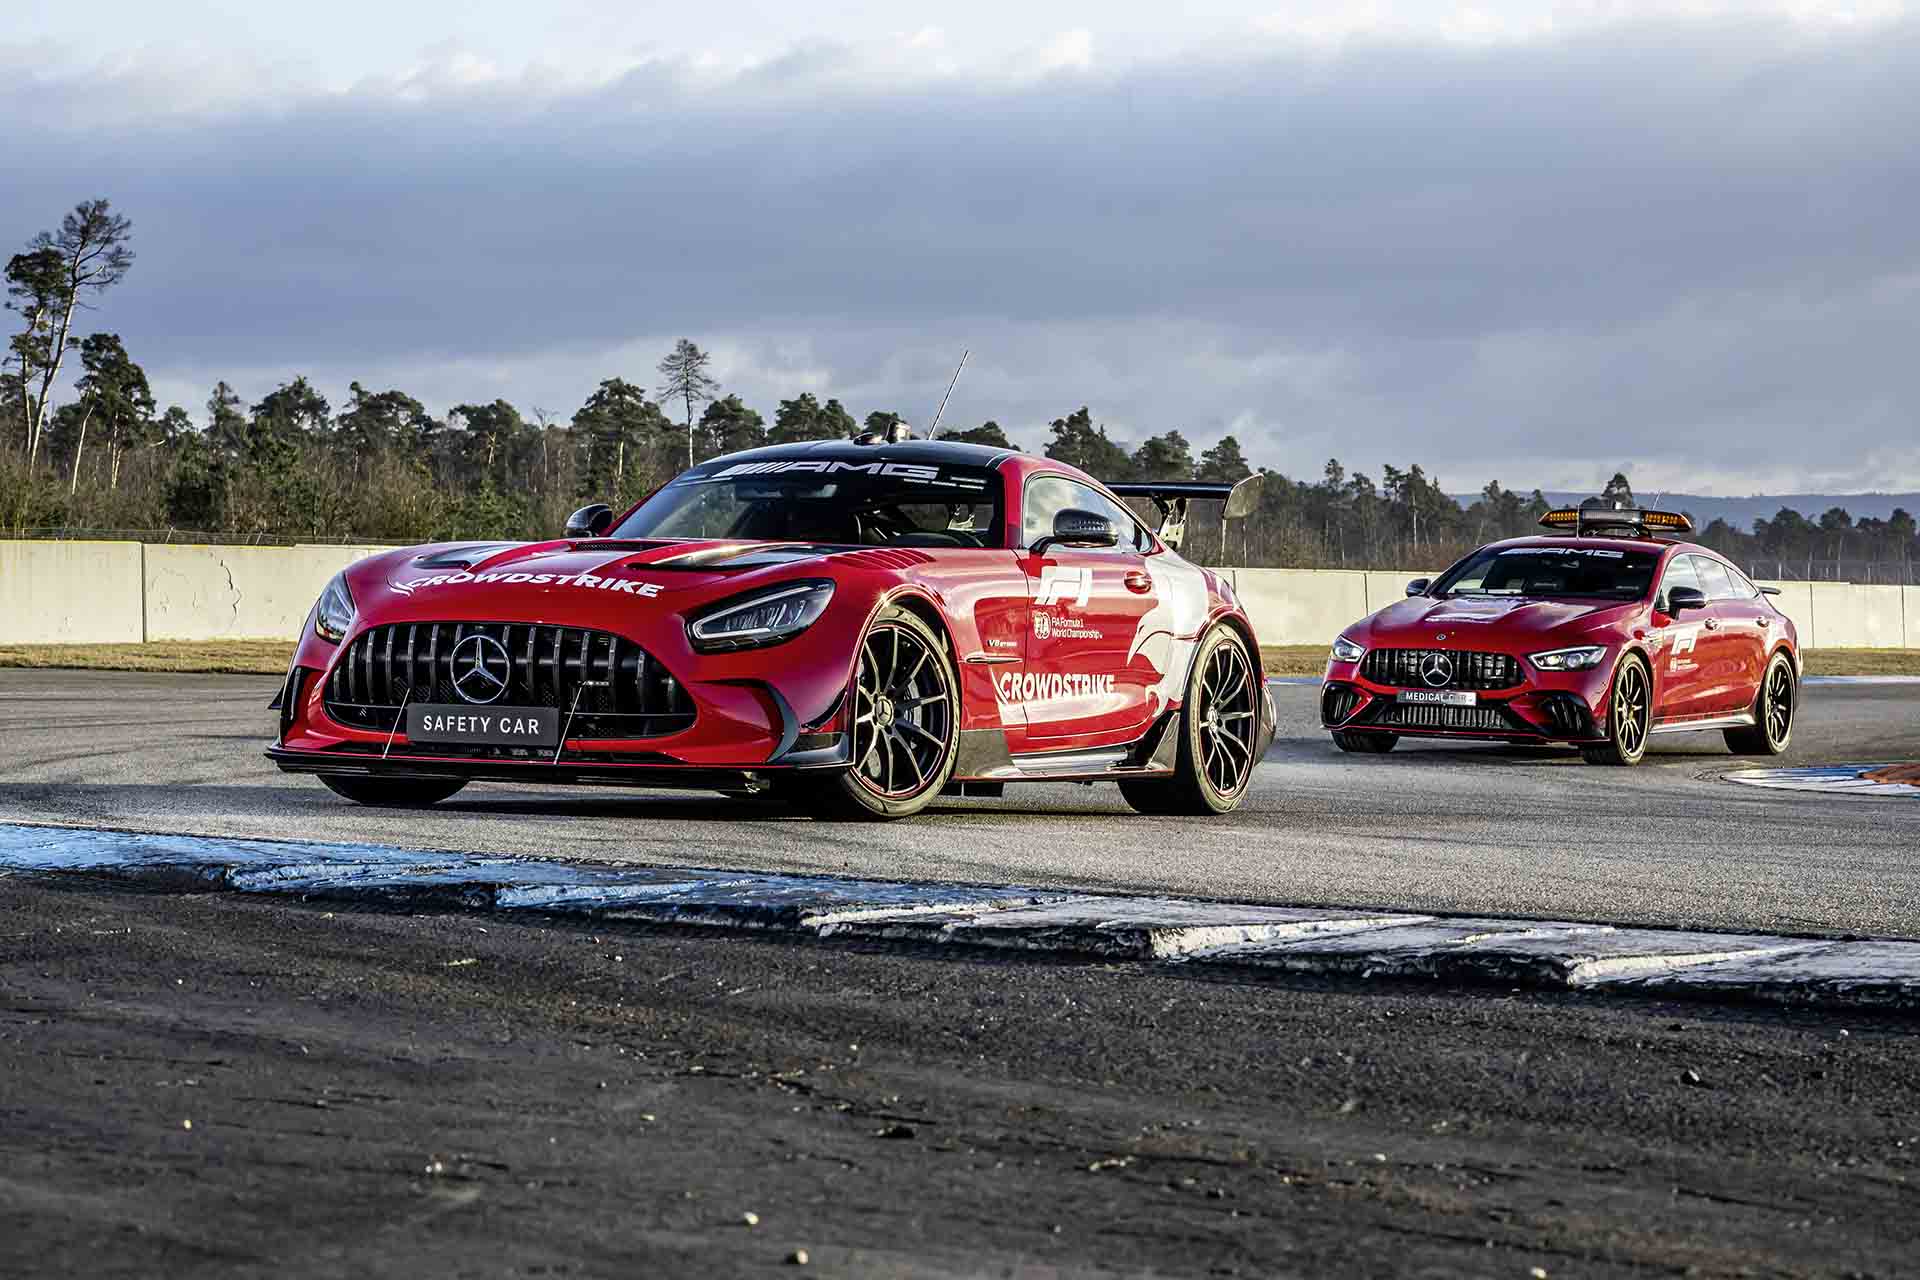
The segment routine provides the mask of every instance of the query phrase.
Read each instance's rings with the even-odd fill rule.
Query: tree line
[[[0,478],[0,530],[181,530],[228,539],[417,541],[552,536],[573,508],[587,501],[630,503],[694,462],[765,444],[845,438],[905,421],[897,412],[878,408],[859,416],[839,401],[805,392],[779,401],[770,421],[714,379],[709,354],[684,338],[658,364],[655,384],[608,377],[565,418],[498,399],[457,404],[440,416],[404,390],[353,384],[337,406],[301,375],[250,403],[223,380],[211,389],[200,421],[179,405],[159,408],[143,369],[113,331],[78,332],[134,264],[131,223],[104,200],[83,202],[7,261],[5,302],[15,319],[0,374]],[[1523,494],[1489,481],[1470,504],[1456,501],[1419,465],[1381,467],[1378,479],[1330,459],[1317,479],[1292,478],[1267,468],[1256,513],[1225,528],[1201,505],[1190,525],[1188,551],[1205,562],[1312,567],[1438,567],[1484,541],[1533,532],[1548,503],[1538,490]],[[1132,444],[1116,441],[1083,405],[1044,425],[1043,452],[1110,482],[1136,479],[1238,481],[1257,471],[1233,435],[1198,453],[1177,429]],[[1738,559],[1917,558],[1913,519],[1904,512],[1856,524],[1838,508],[1813,522],[1789,510],[1745,533],[1716,520],[1701,538]],[[941,438],[1018,448],[998,422],[988,421]],[[1599,498],[1632,497],[1624,477],[1616,475]],[[62,374],[72,375],[72,395],[61,399]]]

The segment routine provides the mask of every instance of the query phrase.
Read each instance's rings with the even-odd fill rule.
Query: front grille
[[[683,687],[641,647],[612,633],[576,628],[496,623],[417,623],[373,627],[355,639],[334,666],[324,693],[327,713],[340,723],[385,733],[394,728],[402,706],[410,702],[452,704],[466,702],[453,687],[452,651],[462,640],[479,633],[498,641],[509,656],[508,688],[490,705],[552,707],[574,715],[566,736],[583,739],[632,739],[658,737],[683,731],[695,721],[694,705]]]
[[[1367,652],[1361,667],[1362,676],[1378,684],[1411,688],[1442,688],[1483,691],[1511,688],[1523,682],[1518,661],[1509,655],[1500,653],[1420,649],[1380,649]],[[1451,669],[1449,680],[1433,685],[1423,677],[1422,668],[1431,655],[1443,658]]]
[[[1460,707],[1394,703],[1385,705],[1368,721],[1369,727],[1445,730],[1460,730],[1476,732],[1509,732],[1514,727],[1498,709],[1490,707]]]

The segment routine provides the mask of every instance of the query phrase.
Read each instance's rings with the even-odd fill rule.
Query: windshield
[[[999,501],[1003,487],[995,473],[980,467],[824,460],[707,464],[683,475],[654,494],[612,532],[612,537],[794,541],[840,545],[970,548],[999,547],[1003,529]]]
[[[1516,547],[1478,551],[1452,570],[1430,592],[1438,596],[1483,595],[1530,597],[1569,597],[1629,600],[1642,598],[1650,592],[1659,552],[1642,550],[1565,547]]]

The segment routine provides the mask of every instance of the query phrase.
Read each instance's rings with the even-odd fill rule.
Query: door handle
[[[1123,582],[1127,589],[1133,592],[1144,594],[1152,591],[1152,581],[1149,575],[1139,570],[1133,570],[1126,573],[1123,578]]]
[[[1720,625],[1717,619],[1710,618],[1705,620],[1705,629],[1710,630],[1718,630]]]
[[[1764,616],[1760,616],[1755,619],[1757,625],[1763,628],[1767,628],[1770,624],[1770,619]]]

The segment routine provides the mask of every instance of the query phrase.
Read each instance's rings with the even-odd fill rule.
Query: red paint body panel
[[[1653,729],[1716,728],[1754,707],[1767,663],[1778,652],[1786,652],[1800,671],[1796,628],[1765,594],[1718,601],[1675,618],[1662,610],[1668,578],[1680,557],[1703,557],[1728,573],[1736,590],[1752,584],[1705,547],[1656,539],[1537,537],[1492,544],[1480,550],[1544,547],[1604,552],[1623,550],[1653,551],[1659,559],[1647,594],[1633,601],[1530,597],[1411,596],[1354,623],[1341,636],[1369,651],[1388,649],[1443,651],[1455,660],[1467,653],[1502,654],[1518,663],[1519,682],[1511,687],[1477,691],[1477,707],[1497,713],[1498,725],[1468,728],[1375,723],[1414,684],[1385,681],[1363,673],[1367,662],[1330,659],[1322,684],[1322,721],[1329,729],[1368,730],[1411,736],[1513,741],[1595,742],[1605,740],[1613,674],[1622,656],[1632,652],[1646,660],[1653,676]],[[1581,646],[1603,646],[1607,652],[1599,666],[1583,671],[1545,671],[1531,662],[1532,655]],[[1577,726],[1549,713],[1556,701],[1572,700],[1585,709],[1586,720]],[[1343,703],[1348,692],[1357,697],[1350,707]]]
[[[306,623],[293,664],[305,674],[301,695],[282,713],[283,735],[272,756],[285,767],[312,771],[337,761],[342,771],[375,758],[449,772],[485,766],[487,777],[510,776],[529,759],[419,751],[395,721],[381,729],[348,723],[329,710],[328,681],[356,640],[372,629],[399,625],[424,635],[429,624],[492,624],[608,633],[639,649],[692,700],[691,727],[653,737],[594,740],[568,732],[558,758],[609,782],[626,770],[656,780],[675,771],[757,771],[834,765],[824,746],[845,730],[844,708],[860,644],[877,612],[893,604],[916,607],[949,638],[961,685],[960,729],[991,734],[1001,757],[1113,747],[1141,740],[1183,698],[1194,646],[1208,625],[1225,619],[1252,637],[1253,628],[1221,577],[1187,563],[1148,534],[1151,547],[1032,555],[1019,548],[1020,494],[1029,474],[1054,474],[1095,483],[1063,463],[974,449],[966,457],[990,456],[1006,517],[1000,547],[842,546],[705,539],[633,541],[578,539],[525,544],[444,544],[393,551],[356,562],[341,575],[357,610],[344,640],[333,644]],[[733,652],[699,652],[688,637],[689,620],[734,597],[799,581],[831,581],[833,597],[810,627],[781,643]],[[1084,602],[1036,604],[1047,566],[1082,569],[1089,580]],[[844,456],[885,460],[900,447],[835,444],[754,451],[734,458]],[[780,562],[730,568],[730,560],[770,554]],[[438,652],[423,667],[451,673],[449,656]],[[916,452],[969,447],[914,442]]]

